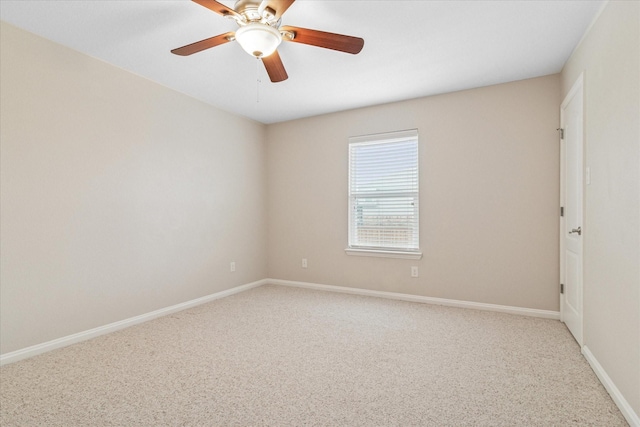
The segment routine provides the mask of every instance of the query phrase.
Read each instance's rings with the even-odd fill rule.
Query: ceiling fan
[[[240,28],[236,31],[222,34],[171,50],[176,55],[186,56],[220,45],[236,40],[246,52],[255,57],[261,59],[272,82],[280,82],[286,80],[288,76],[277,50],[282,41],[301,43],[353,54],[359,53],[365,44],[362,38],[291,26],[280,26],[282,15],[296,0],[237,0],[233,10],[215,0],[191,0],[196,3],[209,9],[225,17],[235,20]]]

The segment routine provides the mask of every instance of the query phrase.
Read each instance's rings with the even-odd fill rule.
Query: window
[[[351,255],[365,255],[410,258],[420,258],[419,243],[419,199],[418,176],[418,136],[417,129],[383,134],[353,137],[349,141],[349,246],[346,251]]]

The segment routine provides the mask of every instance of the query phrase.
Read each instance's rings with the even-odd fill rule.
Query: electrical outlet
[[[419,277],[418,268],[417,266],[412,266],[411,269],[411,277],[415,278]]]
[[[302,268],[306,268],[308,267],[308,263],[306,258],[303,258],[302,261]]]
[[[230,264],[230,270],[231,272],[235,272],[236,270],[236,264],[233,260]]]

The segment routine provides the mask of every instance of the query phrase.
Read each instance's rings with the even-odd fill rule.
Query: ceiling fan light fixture
[[[257,58],[267,57],[273,53],[282,41],[282,36],[278,30],[268,25],[259,23],[250,23],[238,29],[235,34],[235,38],[244,50],[251,55]]]

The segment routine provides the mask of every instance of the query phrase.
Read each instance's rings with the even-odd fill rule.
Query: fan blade
[[[192,1],[217,13],[223,16],[227,16],[231,15],[241,19],[241,16],[237,12],[230,8],[214,0],[192,0]]]
[[[271,82],[275,83],[280,82],[286,80],[288,76],[280,57],[277,51],[268,56],[262,58],[262,61],[270,78]]]
[[[294,34],[293,40],[283,36],[283,41],[288,41],[306,44],[353,54],[359,53],[362,49],[365,41],[361,38],[338,34],[303,28],[290,26],[284,26],[279,29]]]
[[[206,39],[181,47],[171,50],[171,53],[182,56],[186,56],[211,48],[223,44],[227,43],[232,40],[234,36],[234,32],[227,32],[229,33],[222,34]]]
[[[293,4],[295,0],[263,0],[260,6],[261,11],[268,7],[275,11],[275,19],[279,19],[289,7]]]

